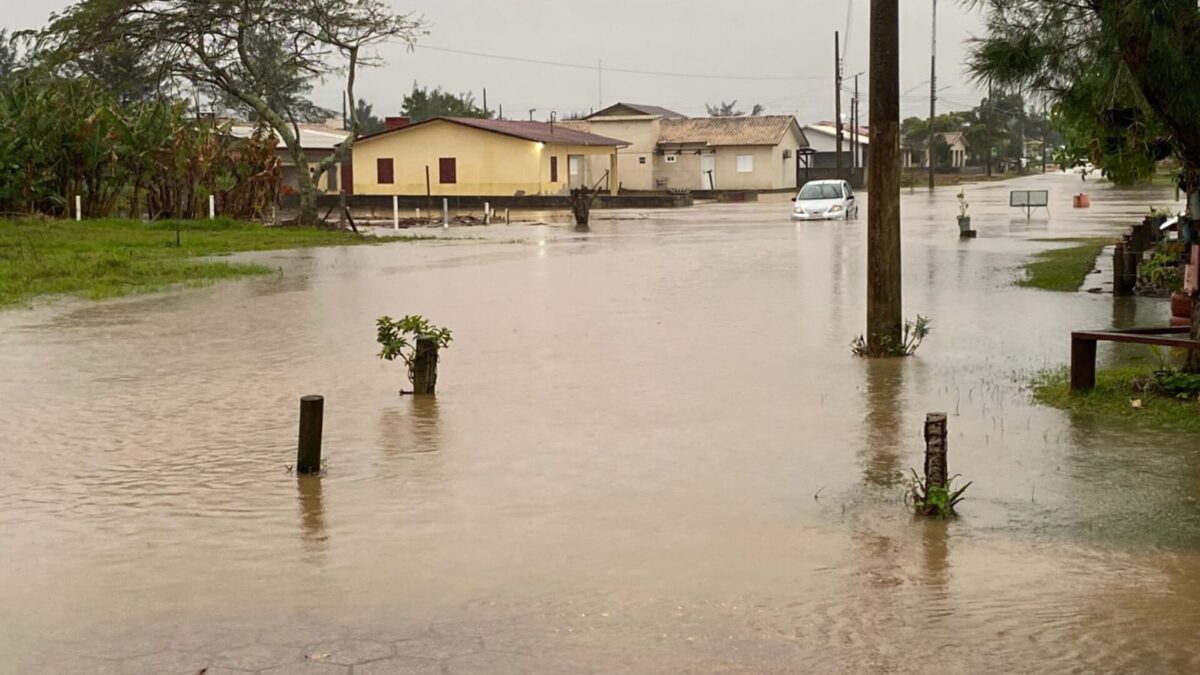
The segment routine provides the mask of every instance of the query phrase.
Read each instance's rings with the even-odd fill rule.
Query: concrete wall
[[[442,121],[435,121],[414,128],[376,137],[356,144],[353,159],[354,193],[365,195],[426,195],[426,167],[429,167],[430,189],[433,196],[502,196],[519,194],[565,194],[569,188],[569,155],[585,156],[583,181],[591,179],[597,166],[603,165],[606,171],[614,148],[543,144]],[[442,184],[439,177],[439,158],[456,158],[457,179],[455,184]],[[392,158],[394,170],[394,183],[382,184],[377,181],[377,160],[381,158]],[[551,181],[551,157],[558,157],[558,181]],[[600,164],[594,166],[587,158],[598,157]]]

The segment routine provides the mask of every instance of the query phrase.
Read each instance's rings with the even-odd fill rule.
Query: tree
[[[359,121],[360,130],[362,134],[369,134],[378,132],[384,130],[386,125],[384,121],[373,114],[373,106],[360,97],[356,105],[356,114]]]
[[[7,29],[0,29],[0,84],[6,81],[15,73],[17,66],[17,55],[14,41],[9,35]]]
[[[458,117],[491,119],[494,115],[491,111],[485,111],[476,105],[473,93],[466,92],[455,95],[445,91],[439,87],[431,90],[414,83],[412,91],[404,97],[402,104],[402,114],[415,123],[436,117]]]
[[[411,14],[396,14],[383,0],[81,0],[54,19],[39,35],[42,45],[64,59],[84,58],[122,43],[141,55],[145,63],[164,76],[219,92],[239,102],[283,139],[299,174],[300,222],[313,223],[318,220],[316,202],[317,186],[323,175],[349,154],[359,130],[356,108],[350,110],[352,134],[345,143],[311,168],[299,143],[298,112],[274,95],[281,92],[267,67],[276,68],[285,75],[317,80],[343,76],[348,101],[354,101],[354,85],[359,68],[382,64],[374,49],[385,42],[400,41],[411,45],[426,32],[424,20]],[[280,49],[267,60],[256,49],[256,38],[276,41]]]
[[[253,66],[238,73],[237,88],[252,92],[266,103],[269,108],[297,121],[307,123],[323,123],[336,114],[311,102],[312,78],[289,59],[288,36],[275,26],[254,26],[245,31],[240,48]],[[223,108],[252,121],[258,121],[260,117],[253,106],[248,105],[227,90],[215,89],[213,96]]]
[[[716,105],[706,104],[706,109],[709,116],[714,117],[734,117],[747,115],[744,111],[737,110],[737,100],[729,102],[722,102]],[[765,107],[760,104],[755,104],[752,108],[750,115],[755,116],[762,115],[765,111]]]
[[[1086,149],[1092,161],[1116,183],[1128,183],[1153,174],[1157,161],[1173,155],[1181,162],[1180,186],[1188,195],[1187,219],[1200,222],[1200,114],[1200,89],[1196,86],[1200,73],[1200,8],[1194,0],[987,0],[987,37],[977,42],[967,65],[978,80],[1037,91],[1054,103],[1054,114],[1066,130],[1068,144]],[[1200,339],[1200,294],[1193,294],[1192,339]],[[1200,373],[1200,351],[1191,351],[1189,370]],[[975,6],[985,0],[963,0]]]

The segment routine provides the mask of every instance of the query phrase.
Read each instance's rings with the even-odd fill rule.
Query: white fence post
[[[443,198],[443,227],[448,229],[449,225],[448,198]]]
[[[209,215],[209,220],[215,219],[215,195],[210,194],[208,199]]]
[[[398,198],[399,197],[393,194],[393,226],[394,230],[399,230]]]
[[[82,220],[81,201],[81,196],[76,194],[75,199],[75,218],[76,222],[80,222]]]

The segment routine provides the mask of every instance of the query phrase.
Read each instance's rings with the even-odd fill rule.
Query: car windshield
[[[841,190],[837,184],[808,184],[803,187],[798,196],[798,200],[809,200],[838,199],[842,198]]]

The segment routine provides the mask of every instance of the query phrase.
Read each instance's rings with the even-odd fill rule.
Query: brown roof
[[[761,115],[753,116],[717,117],[682,119],[665,119],[661,121],[659,145],[700,144],[712,146],[776,145],[783,141],[790,127],[797,124],[794,117],[789,115]]]
[[[628,114],[652,116],[667,118],[686,118],[683,114],[659,106],[625,103],[618,103],[589,115],[586,119],[591,119],[599,117],[619,116]]]
[[[541,122],[449,117],[437,117],[394,129],[385,130],[360,137],[359,142],[394,133],[399,133],[431,123],[441,121],[526,140],[544,143],[566,145],[626,147],[629,143],[565,127],[561,124],[553,124]]]

